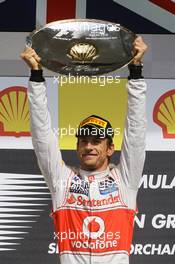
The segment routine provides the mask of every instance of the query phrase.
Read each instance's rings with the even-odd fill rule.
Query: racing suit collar
[[[89,177],[89,176],[93,176],[97,179],[101,179],[109,175],[110,174],[110,170],[108,166],[107,169],[103,171],[88,171],[80,169],[79,172],[81,177],[82,176]]]

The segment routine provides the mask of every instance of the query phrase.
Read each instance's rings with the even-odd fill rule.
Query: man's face
[[[77,147],[77,151],[78,157],[80,161],[81,169],[87,170],[91,170],[102,171],[106,169],[108,165],[108,158],[113,154],[114,150],[114,145],[112,144],[109,145],[108,140],[107,138],[102,139],[92,136],[88,136],[86,137],[80,137],[78,138]]]

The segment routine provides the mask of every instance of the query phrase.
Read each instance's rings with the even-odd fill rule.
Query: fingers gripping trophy
[[[33,146],[36,154],[39,166],[51,193],[53,208],[52,215],[54,222],[60,262],[66,264],[71,263],[75,264],[88,263],[128,264],[134,228],[134,217],[136,213],[136,199],[145,159],[145,139],[146,119],[145,110],[146,84],[142,74],[143,63],[142,65],[143,56],[147,49],[142,37],[138,37],[127,29],[117,24],[105,21],[93,20],[67,20],[50,23],[41,29],[34,32],[28,37],[27,43],[28,47],[20,55],[31,70],[28,91],[30,110],[31,129]],[[46,84],[43,74],[42,67],[61,74],[82,75],[89,76],[103,74],[116,70],[127,65],[129,69],[128,81],[126,86],[128,93],[127,113],[119,163],[111,164],[110,160],[115,150],[114,141],[114,130],[109,120],[94,113],[80,121],[76,135],[77,141],[76,147],[80,165],[75,169],[66,165],[62,159],[62,155],[57,143],[57,139],[52,130],[50,114],[48,110],[46,91]],[[63,239],[62,234],[66,234]]]

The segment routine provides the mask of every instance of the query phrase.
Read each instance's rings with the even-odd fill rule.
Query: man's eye
[[[96,145],[101,143],[101,140],[97,139],[93,141],[93,144],[97,144]]]

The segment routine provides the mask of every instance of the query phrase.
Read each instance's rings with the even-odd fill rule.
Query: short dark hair
[[[107,141],[108,145],[109,146],[113,144],[113,139],[111,137],[107,137]]]

